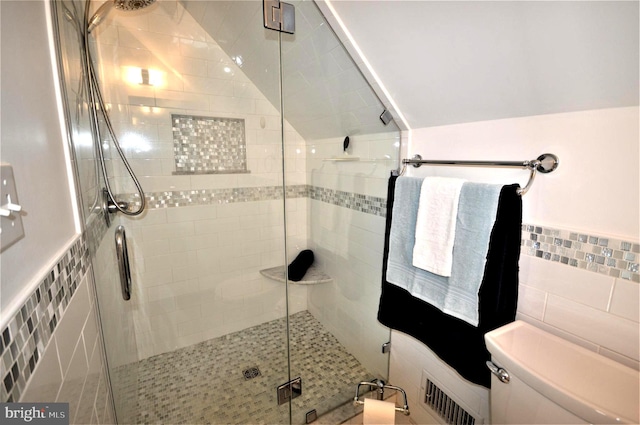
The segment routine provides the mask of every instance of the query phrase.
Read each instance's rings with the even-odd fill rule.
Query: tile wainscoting
[[[81,236],[42,279],[41,283],[29,297],[3,330],[0,342],[4,374],[2,378],[1,397],[3,401],[18,401],[66,309],[78,285],[86,277],[91,253],[95,251],[95,241],[100,240],[106,229],[97,216],[86,233]],[[636,241],[628,241],[530,224],[522,224],[522,254],[597,273],[638,283],[639,279],[638,267],[640,246]],[[278,186],[241,188],[186,192],[166,192],[149,194],[150,208],[160,208],[217,203],[247,202],[282,198],[282,188]],[[304,197],[378,216],[383,216],[386,199],[306,185],[287,186],[287,197],[299,198]]]
[[[64,314],[78,286],[85,276],[89,266],[89,255],[87,247],[86,238],[83,236],[78,238],[52,269],[43,277],[42,281],[2,331],[2,340],[0,344],[4,373],[1,394],[1,401],[17,402],[25,389],[27,383],[44,352]]]

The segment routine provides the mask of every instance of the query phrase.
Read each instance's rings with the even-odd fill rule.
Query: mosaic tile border
[[[263,187],[250,187],[238,188],[156,192],[146,193],[148,207],[152,209],[172,207],[180,207],[196,205],[205,205],[244,202],[250,202],[282,199],[283,191],[281,186],[267,186]],[[361,194],[330,189],[308,185],[291,185],[286,187],[286,198],[302,198],[306,197],[323,202],[382,217],[386,217],[386,198],[375,197]],[[124,194],[119,196],[134,205],[139,205],[139,196],[135,194]]]
[[[91,214],[86,225],[86,231],[85,231],[87,243],[87,248],[92,259],[94,257],[105,234],[107,233],[108,229],[104,216],[104,212],[102,210],[97,214]]]
[[[528,255],[613,277],[629,280],[640,284],[639,264],[640,260],[640,244],[632,242],[611,238],[527,224],[522,224],[522,253]]]
[[[283,193],[282,186],[264,186],[262,187],[246,187],[215,189],[190,190],[180,191],[151,192],[146,193],[147,205],[149,209],[155,209],[173,207],[178,207],[246,202],[254,202],[268,200],[277,200],[283,198]],[[286,187],[286,198],[300,198],[308,196],[308,185],[292,185]],[[138,194],[123,194],[118,197],[129,202],[137,207],[140,203]]]
[[[387,202],[386,198],[374,197],[361,194],[336,190],[314,186],[310,186],[309,193],[309,198],[331,204],[382,217],[386,217],[386,212]]]
[[[40,359],[70,301],[78,286],[86,274],[89,266],[89,251],[83,234],[61,257],[56,264],[46,275],[38,286],[15,315],[9,320],[8,324],[2,331],[0,342],[0,351],[2,359],[2,381],[0,385],[0,402],[18,402],[33,371]]]

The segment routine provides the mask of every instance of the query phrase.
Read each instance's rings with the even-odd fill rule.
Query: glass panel
[[[138,358],[133,317],[133,304],[124,302],[121,297],[114,238],[115,225],[107,228],[99,206],[101,201],[101,189],[104,185],[98,171],[91,129],[86,74],[83,70],[84,52],[82,48],[83,43],[84,1],[65,1],[53,2],[55,18],[57,22],[60,58],[62,69],[63,98],[66,108],[68,129],[71,135],[79,189],[82,203],[81,208],[85,224],[85,231],[92,260],[92,268],[95,281],[102,326],[102,334],[105,341],[112,392],[118,420],[122,423],[133,422],[136,412],[136,397],[138,382]],[[112,172],[110,152],[106,149],[107,167]]]
[[[276,387],[288,381],[286,284],[263,277],[260,271],[285,261],[282,125],[280,111],[279,34],[262,28],[262,1],[184,1],[166,0],[135,11],[110,10],[90,34],[90,44],[111,123],[127,158],[146,192],[147,210],[140,217],[117,216],[109,231],[99,228],[105,259],[94,258],[104,332],[118,418],[121,423],[289,423],[290,404],[277,405]],[[119,296],[118,282],[99,275],[98,270],[117,272],[113,257],[113,229],[120,223],[127,229],[133,284],[131,301],[125,302]],[[107,162],[117,198],[135,205],[140,202],[124,165],[114,152]],[[93,167],[79,165],[86,212],[91,210],[91,198],[102,185],[95,183]],[[69,49],[79,51],[78,40],[70,29],[64,52],[66,81],[81,72]],[[87,164],[95,164],[90,138],[80,136],[84,124],[75,123],[74,144],[79,158],[87,157]],[[115,150],[114,142],[107,134],[103,123],[102,146],[107,155]],[[134,359],[118,360],[124,352],[129,353],[133,341]],[[92,5],[91,17],[101,4]],[[66,21],[64,10],[59,21]]]
[[[313,1],[291,1],[296,8],[296,34],[283,36],[282,53],[286,183],[288,188],[304,187],[307,198],[286,197],[288,263],[304,249],[310,249],[314,254],[313,269],[299,282],[289,281],[291,376],[303,376],[303,396],[292,401],[292,424],[305,423],[307,412],[315,409],[318,417],[331,411],[330,423],[340,423],[356,412],[351,403],[358,382],[388,377],[388,354],[382,354],[381,345],[390,339],[390,330],[377,322],[378,302],[380,298],[387,184],[390,171],[397,168],[400,132],[393,121],[385,127],[379,117],[385,109]]]

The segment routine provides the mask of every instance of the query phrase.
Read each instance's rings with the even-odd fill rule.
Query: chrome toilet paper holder
[[[406,392],[401,388],[396,386],[385,384],[384,380],[376,379],[371,382],[360,382],[357,386],[354,399],[354,406],[363,405],[364,401],[359,399],[360,391],[360,386],[368,386],[371,388],[375,388],[377,393],[377,400],[383,400],[384,394],[384,389],[394,390],[402,393],[404,399],[404,403],[403,407],[395,407],[395,410],[403,413],[404,415],[409,416],[410,414]]]

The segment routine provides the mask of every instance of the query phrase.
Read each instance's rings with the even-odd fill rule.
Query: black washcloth
[[[301,280],[304,276],[308,269],[313,263],[314,259],[314,253],[310,250],[302,250],[298,255],[291,263],[288,267],[288,279],[296,282]]]

